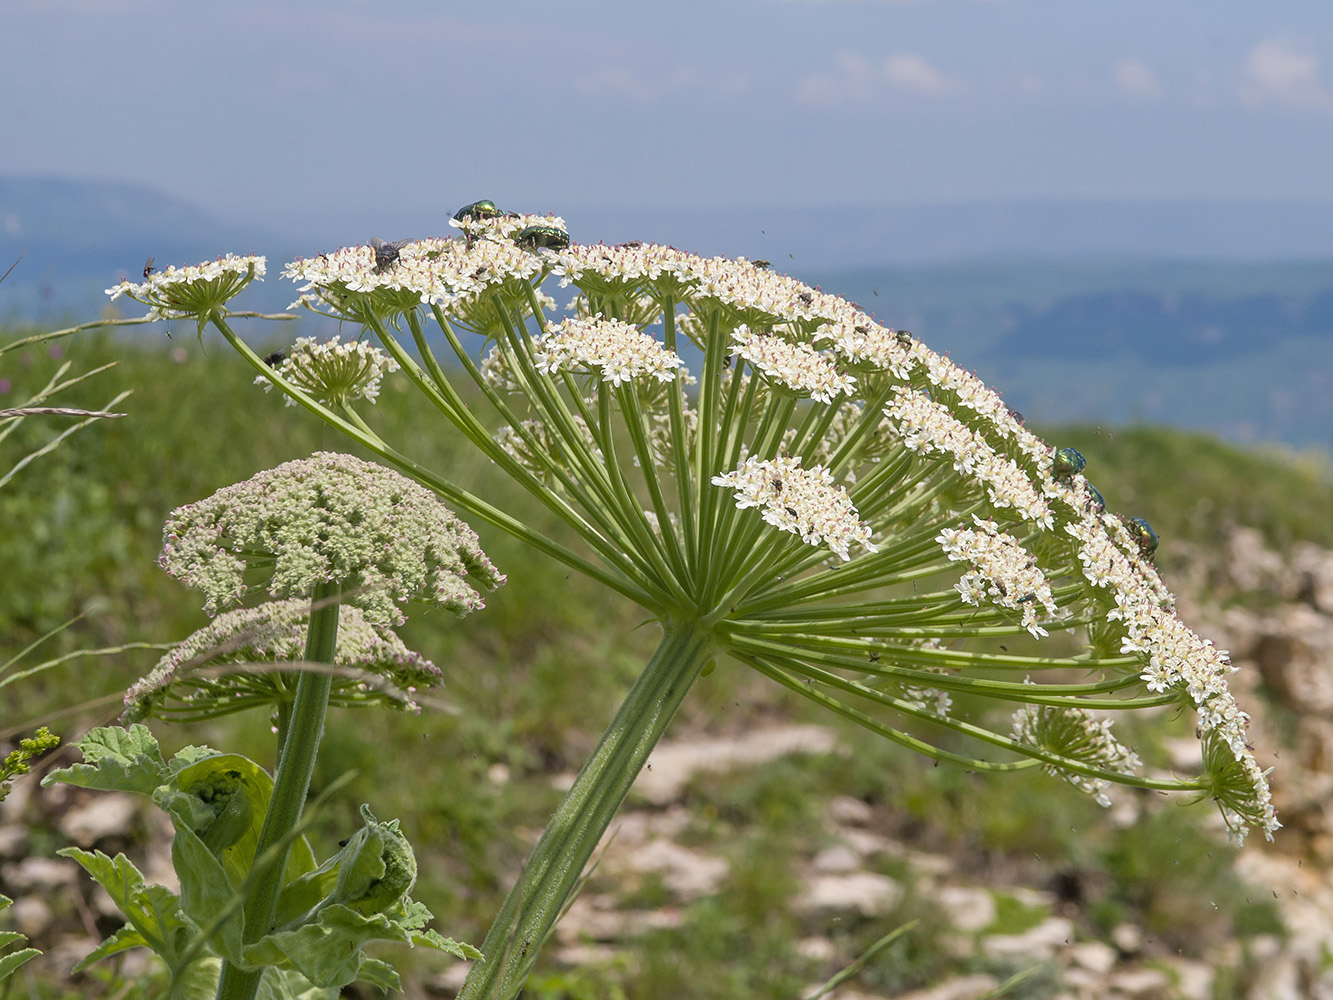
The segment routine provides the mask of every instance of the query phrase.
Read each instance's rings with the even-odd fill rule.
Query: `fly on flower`
[[[390,242],[377,238],[371,238],[370,243],[374,256],[374,273],[381,274],[398,262],[401,249],[412,241],[406,240]]]
[[[155,270],[154,264],[155,259],[152,255],[146,259],[142,273],[144,278],[147,279]]]

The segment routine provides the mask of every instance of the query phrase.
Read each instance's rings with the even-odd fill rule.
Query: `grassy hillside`
[[[1103,934],[1127,918],[1154,929],[1183,953],[1214,936],[1275,929],[1265,905],[1250,903],[1222,848],[1183,859],[1170,845],[1193,841],[1206,809],[1170,809],[1117,831],[1089,801],[1048,779],[982,781],[949,768],[936,768],[858,732],[845,732],[848,757],[819,756],[767,766],[743,777],[694,785],[685,797],[696,845],[737,858],[723,892],[689,906],[680,925],[650,938],[647,965],[574,976],[548,968],[530,992],[541,998],[791,996],[819,967],[791,954],[788,943],[806,930],[782,915],[781,901],[793,890],[792,863],[821,847],[817,812],[834,793],[855,796],[875,809],[877,829],[955,856],[977,873],[1002,870],[1011,878],[1042,877],[1033,856],[1062,859],[1062,870],[1091,888],[1081,917],[1087,934]],[[371,801],[379,816],[398,816],[422,855],[420,891],[446,933],[477,941],[509,875],[523,862],[526,832],[541,827],[558,797],[549,776],[577,767],[655,642],[636,609],[495,533],[482,531],[484,546],[511,581],[469,620],[418,614],[403,631],[407,643],[438,662],[448,676],[442,707],[417,716],[334,715],[317,783],[355,769],[355,783],[314,834],[323,854],[360,801]],[[154,566],[163,518],[172,508],[287,459],[346,445],[311,418],[251,385],[250,369],[218,344],[204,350],[180,334],[173,343],[149,346],[99,337],[64,342],[79,371],[113,360],[117,364],[63,402],[96,406],[127,387],[126,419],[92,426],[28,468],[0,494],[6,580],[0,591],[0,662],[80,611],[89,614],[27,659],[88,646],[179,639],[205,622],[199,601]],[[1147,517],[1162,536],[1165,566],[1176,539],[1209,544],[1229,522],[1254,524],[1280,549],[1302,538],[1333,546],[1333,490],[1325,471],[1168,430],[1069,427],[1048,436],[1087,455],[1090,475],[1114,509]],[[156,659],[138,652],[70,664],[8,689],[2,728],[43,719],[76,700],[111,699],[53,727],[68,735],[119,710],[113,698]],[[722,668],[701,683],[677,721],[675,733],[734,733],[776,718],[812,719],[811,709],[738,669]],[[379,403],[391,429],[384,433],[484,494],[502,487],[402,383],[390,378]],[[883,991],[921,986],[951,970],[947,953],[917,938],[871,977]],[[158,729],[167,745],[206,741],[225,748],[266,745],[268,720],[254,716],[193,729]],[[60,361],[44,348],[4,356],[8,400],[41,383]],[[31,420],[1,446],[7,459],[39,446],[54,433],[54,423]],[[870,919],[840,932],[863,948],[895,923]],[[910,898],[893,919],[940,919],[927,902]],[[637,905],[653,905],[653,891],[641,889]],[[492,781],[500,764],[510,780]]]

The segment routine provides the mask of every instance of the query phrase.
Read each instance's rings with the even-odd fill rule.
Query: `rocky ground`
[[[1017,967],[1046,963],[1051,990],[1040,994],[1065,1000],[1213,1000],[1220,970],[1247,963],[1246,1000],[1333,1000],[1333,552],[1299,544],[1286,556],[1265,549],[1257,532],[1236,528],[1217,551],[1177,552],[1172,564],[1189,567],[1188,578],[1172,577],[1185,618],[1230,651],[1241,670],[1234,678],[1245,706],[1272,706],[1255,712],[1254,743],[1273,749],[1275,799],[1284,827],[1273,845],[1252,838],[1237,862],[1251,883],[1273,893],[1288,933],[1212,944],[1201,961],[1164,953],[1139,926],[1124,922],[1104,940],[1084,940],[1069,900],[1049,884],[1006,884],[928,846],[886,835],[870,805],[848,796],[832,797],[824,805],[822,847],[798,861],[800,890],[789,903],[811,926],[828,929],[793,942],[793,949],[834,971],[857,956],[840,952],[838,921],[892,913],[905,892],[904,880],[883,873],[886,868],[910,872],[913,893],[928,895],[948,919],[943,945],[963,968],[979,957],[1005,957]],[[789,754],[838,753],[838,736],[831,728],[775,723],[728,739],[677,738],[658,746],[625,811],[604,842],[597,874],[571,908],[552,946],[559,960],[577,968],[632,959],[636,938],[677,924],[688,904],[717,892],[729,873],[729,861],[684,837],[691,818],[681,799],[696,774],[750,768]],[[171,835],[160,815],[129,796],[87,795],[64,786],[36,794],[22,783],[0,809],[0,887],[15,900],[9,923],[50,954],[43,960],[68,970],[115,914],[70,861],[48,857],[53,846],[32,821],[34,808],[49,814],[56,838],[113,853],[134,843],[167,844]],[[994,975],[973,973],[946,980],[895,1000],[970,1000],[988,995],[1001,984]],[[173,877],[165,850],[149,850],[146,875],[169,885]],[[1016,904],[1039,917],[1011,933],[996,916]],[[450,997],[466,970],[462,966],[426,985],[430,995]],[[666,900],[637,909],[624,901],[650,879]],[[830,995],[841,1000],[872,1000],[880,995],[857,990],[853,980]],[[1135,806],[1128,798],[1111,809],[1112,822],[1130,822]],[[1176,767],[1188,769],[1194,748],[1182,740]],[[508,780],[501,767],[491,779]]]

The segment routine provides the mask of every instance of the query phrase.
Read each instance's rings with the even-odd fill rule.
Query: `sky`
[[[440,212],[483,197],[527,211],[573,212],[579,207],[889,206],[1039,199],[1333,202],[1333,2],[1298,0],[745,0],[444,2],[344,0],[202,3],[153,0],[3,0],[0,17],[0,173],[129,180],[154,186],[225,219],[285,226],[341,212]]]

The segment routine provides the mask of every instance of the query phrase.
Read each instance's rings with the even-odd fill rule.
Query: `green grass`
[[[1052,444],[1077,447],[1089,461],[1084,474],[1103,492],[1110,510],[1148,519],[1165,543],[1175,538],[1205,545],[1218,544],[1229,526],[1244,525],[1259,529],[1270,546],[1284,552],[1300,539],[1333,548],[1333,466],[1311,454],[1301,458],[1274,451],[1246,451],[1205,435],[1137,426],[1112,431],[1085,425],[1038,431]]]
[[[1277,929],[1263,894],[1239,882],[1230,851],[1200,833],[1207,807],[1150,810],[1130,829],[1116,830],[1084,795],[1039,773],[991,780],[923,760],[858,730],[839,726],[847,753],[779,761],[745,773],[697,779],[688,789],[690,847],[727,856],[733,871],[724,891],[690,906],[680,927],[650,935],[626,962],[572,972],[543,961],[530,992],[544,999],[792,996],[834,970],[790,955],[793,938],[813,931],[788,917],[795,868],[826,844],[825,805],[833,795],[851,795],[872,807],[875,831],[954,859],[960,881],[1045,886],[1061,871],[1087,890],[1078,905],[1080,932],[1095,937],[1123,919],[1139,922],[1162,940],[1184,949],[1191,935],[1247,937]],[[418,716],[333,713],[316,783],[354,770],[354,784],[311,834],[321,855],[348,834],[358,802],[369,801],[380,817],[398,817],[421,855],[419,897],[435,910],[440,930],[475,942],[558,797],[549,775],[578,767],[655,642],[641,611],[493,531],[482,530],[483,545],[510,580],[475,617],[415,614],[403,637],[446,670],[445,709]],[[64,403],[97,406],[123,388],[133,388],[124,419],[89,428],[28,468],[0,496],[6,580],[0,591],[0,659],[81,611],[91,612],[37,654],[128,642],[177,640],[204,623],[200,599],[156,569],[162,521],[171,509],[285,460],[346,444],[310,417],[252,386],[250,369],[215,343],[204,354],[189,336],[161,345],[152,331],[135,341],[90,337],[63,342],[81,370],[118,361]],[[1279,550],[1302,538],[1333,546],[1333,489],[1319,471],[1193,435],[1142,428],[1106,434],[1076,426],[1050,438],[1080,448],[1112,509],[1147,517],[1163,537],[1162,562],[1169,574],[1175,544],[1215,545],[1231,522],[1256,525]],[[835,941],[848,960],[906,919],[921,918],[922,928],[878,958],[858,981],[863,988],[912,989],[962,969],[937,941],[943,923],[929,900],[910,893],[898,913],[833,929]],[[676,732],[734,733],[779,720],[834,722],[738,666],[725,662],[699,684],[677,719]],[[80,660],[5,690],[4,726],[40,721],[74,700],[116,695],[156,660],[152,653],[129,653],[94,662]],[[469,454],[419,397],[391,378],[379,401],[386,437],[486,496],[505,495],[494,472]],[[167,749],[198,741],[271,759],[268,719],[249,715],[191,728],[157,729]],[[39,348],[4,358],[15,398],[58,363]],[[55,430],[31,419],[6,454],[40,446]],[[53,726],[67,737],[119,710],[114,703]],[[627,904],[659,905],[665,892],[650,882],[626,890]],[[402,957],[401,966],[427,976],[441,966],[418,950]],[[62,844],[51,830],[33,829],[33,853],[49,854]],[[73,996],[101,989],[88,980],[77,989],[47,983],[37,996]],[[545,531],[559,530],[534,503],[510,502]],[[901,863],[880,859],[881,871],[911,879]],[[1050,995],[1039,976],[1024,987],[1031,996]],[[496,764],[508,769],[508,782],[491,780]]]

